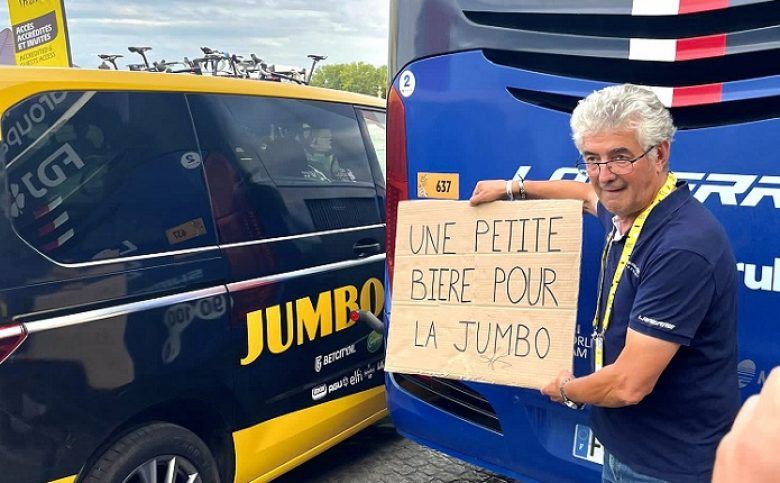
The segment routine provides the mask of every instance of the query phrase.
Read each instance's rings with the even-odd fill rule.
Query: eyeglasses
[[[632,158],[624,154],[617,154],[609,157],[609,161],[601,162],[599,156],[591,155],[581,156],[576,164],[576,166],[580,173],[590,176],[595,176],[599,174],[601,166],[604,165],[612,173],[618,175],[624,175],[632,172],[634,163],[648,154],[648,153],[657,146],[652,146],[639,156]]]

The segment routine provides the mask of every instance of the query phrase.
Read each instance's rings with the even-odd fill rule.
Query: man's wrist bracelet
[[[567,377],[561,384],[559,389],[562,401],[562,404],[572,409],[578,410],[583,408],[585,404],[575,402],[568,398],[565,392],[565,385],[573,379]]]
[[[518,184],[518,191],[519,193],[517,197],[515,197],[514,192],[514,184],[515,180],[511,179],[506,181],[505,188],[506,196],[509,201],[514,201],[516,198],[521,200],[525,200],[527,196],[524,186],[524,178],[519,177]]]
[[[512,185],[513,181],[511,180],[507,180],[506,182],[505,189],[508,201],[513,201],[514,199],[513,187]]]
[[[518,181],[519,190],[519,194],[518,198],[522,200],[524,200],[527,198],[527,194],[525,189],[524,186],[524,179],[521,175]]]

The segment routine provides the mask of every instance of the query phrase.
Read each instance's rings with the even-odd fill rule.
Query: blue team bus
[[[689,182],[694,194],[725,225],[735,250],[739,277],[739,381],[743,398],[759,391],[770,369],[780,362],[780,329],[774,312],[780,308],[780,250],[776,241],[780,236],[780,155],[775,144],[780,127],[780,2],[753,0],[467,0],[394,0],[391,4],[387,180],[387,278],[392,281],[397,206],[400,200],[421,198],[417,188],[424,174],[429,182],[465,201],[479,179],[580,179],[574,164],[578,154],[570,138],[569,117],[578,100],[607,85],[628,82],[651,86],[670,109],[679,129],[673,148],[672,169]],[[473,463],[525,481],[598,481],[603,453],[587,425],[587,413],[556,404],[532,390],[394,373],[386,376],[389,409],[399,431],[411,439]],[[585,220],[582,269],[574,358],[575,375],[590,372],[590,334],[603,230],[594,218]],[[385,320],[392,324],[390,283],[386,284]]]

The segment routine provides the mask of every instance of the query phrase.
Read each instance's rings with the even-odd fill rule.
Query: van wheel
[[[220,483],[216,463],[208,447],[192,432],[180,426],[168,423],[153,423],[137,429],[124,436],[108,448],[91,468],[82,483]]]

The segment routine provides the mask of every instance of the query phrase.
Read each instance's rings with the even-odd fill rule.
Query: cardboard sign
[[[572,368],[582,240],[582,203],[570,200],[499,202],[473,207],[464,201],[408,201],[399,205],[393,284],[393,302],[389,327],[386,371],[429,375],[538,389],[554,378],[561,369]]]
[[[8,4],[11,23],[16,64],[27,66],[48,66],[71,67],[70,49],[63,0],[9,0]]]

